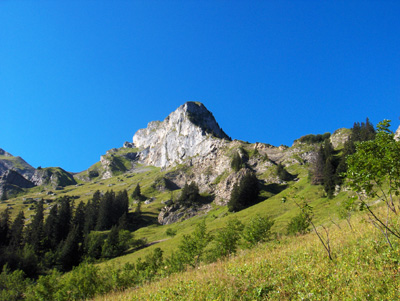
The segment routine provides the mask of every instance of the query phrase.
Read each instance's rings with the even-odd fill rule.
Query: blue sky
[[[0,148],[22,157],[34,167],[60,166],[69,171],[81,171],[93,164],[110,148],[119,147],[150,121],[161,120],[186,101],[201,101],[212,112],[225,132],[235,139],[279,145],[289,145],[303,134],[332,132],[341,127],[351,127],[355,121],[364,121],[367,116],[375,124],[383,119],[391,119],[394,131],[400,123],[400,1],[189,1],[33,1],[1,0],[0,6]]]

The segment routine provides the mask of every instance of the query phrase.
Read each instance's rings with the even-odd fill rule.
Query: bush
[[[5,265],[0,275],[0,300],[20,300],[25,292],[27,288],[31,283],[29,279],[25,279],[25,275],[23,271],[17,270],[12,272],[8,269],[7,265]]]
[[[311,224],[312,216],[312,207],[305,203],[301,204],[303,205],[299,205],[301,212],[290,221],[287,228],[287,234],[289,235],[293,235],[298,233],[303,234],[307,233]]]
[[[268,217],[263,217],[258,214],[255,218],[251,219],[250,223],[244,228],[242,236],[245,241],[246,241],[248,245],[253,246],[260,242],[268,241],[272,239],[271,227],[273,226],[274,222]]]
[[[215,257],[221,257],[228,256],[236,252],[238,243],[240,239],[244,226],[237,218],[229,220],[224,228],[218,231],[215,237],[215,243],[216,243],[215,247],[212,251],[212,255]]]
[[[169,228],[166,230],[166,235],[169,236],[173,237],[174,236],[177,234],[177,230],[176,230]]]

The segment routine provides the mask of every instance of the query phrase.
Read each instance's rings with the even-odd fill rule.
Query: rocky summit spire
[[[163,121],[154,121],[149,123],[147,128],[138,130],[133,137],[133,143],[141,150],[140,155],[140,159],[147,164],[161,167],[165,167],[181,163],[190,157],[199,156],[206,156],[214,147],[217,144],[225,143],[229,138],[220,127],[216,121],[212,113],[208,111],[203,104],[196,102],[187,102],[174,111]]]

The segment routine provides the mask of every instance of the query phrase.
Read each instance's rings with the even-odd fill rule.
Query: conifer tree
[[[141,196],[141,191],[140,184],[138,183],[135,188],[133,192],[132,193],[132,198],[135,199],[140,199],[142,195]]]
[[[36,210],[31,222],[28,228],[26,237],[27,243],[31,245],[36,254],[40,254],[43,250],[44,238],[44,215],[43,200],[40,200],[37,204]]]
[[[50,210],[49,214],[46,219],[46,221],[44,225],[44,235],[46,240],[45,247],[46,249],[51,250],[55,249],[61,240],[59,237],[59,226],[60,228],[58,217],[58,206],[54,205]]]
[[[10,229],[10,245],[13,250],[18,249],[22,246],[23,240],[23,233],[24,229],[25,217],[23,211],[20,211],[12,223]]]
[[[72,225],[78,229],[79,241],[83,240],[84,231],[85,219],[85,208],[86,208],[85,204],[81,201],[78,205],[78,207],[76,208],[74,216],[72,220]]]
[[[3,246],[8,245],[9,237],[10,233],[10,219],[9,210],[7,207],[6,210],[1,213],[0,218],[0,246]]]
[[[66,196],[63,197],[59,199],[60,206],[58,212],[58,219],[57,236],[59,241],[64,240],[65,240],[69,233],[71,228],[72,218],[72,212],[71,201],[70,197]]]
[[[110,229],[113,224],[113,214],[114,212],[113,207],[115,196],[114,192],[111,190],[112,191],[107,191],[101,199],[100,202],[99,206],[99,210],[96,227],[96,230],[105,230]]]
[[[239,211],[257,203],[258,197],[260,190],[258,180],[254,173],[249,173],[244,176],[239,185],[235,185],[231,193],[230,199],[228,203],[228,207],[229,211]]]
[[[99,213],[99,206],[101,198],[101,195],[99,190],[97,190],[93,195],[92,200],[89,201],[86,206],[85,211],[85,215],[84,234],[86,235],[90,233],[90,231],[94,230],[96,226]]]
[[[60,247],[58,261],[63,271],[67,271],[71,270],[73,266],[79,265],[80,260],[79,237],[78,227],[72,227],[65,241],[60,244]]]

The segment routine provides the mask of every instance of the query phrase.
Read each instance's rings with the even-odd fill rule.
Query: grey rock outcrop
[[[400,125],[395,133],[394,139],[398,141],[400,140]]]
[[[331,142],[333,147],[336,148],[343,146],[344,144],[349,138],[351,134],[351,132],[350,130],[345,128],[343,128],[336,130],[330,137],[330,142]]]
[[[0,178],[0,184],[9,184],[18,186],[21,188],[31,188],[35,186],[32,182],[26,179],[16,171],[12,170],[7,170]]]
[[[163,207],[161,210],[158,217],[158,222],[162,225],[166,225],[185,220],[198,215],[206,213],[211,209],[211,205],[207,204],[200,207],[192,207],[188,208],[180,206],[181,205],[173,204],[175,205]]]
[[[6,192],[8,196],[22,191],[23,188],[31,188],[35,186],[32,182],[26,179],[20,174],[17,171],[13,170],[7,170],[0,178],[0,196],[2,196],[4,192]]]
[[[164,121],[154,121],[149,123],[147,128],[138,130],[133,137],[133,144],[140,149],[140,159],[143,163],[159,167],[167,167],[180,164],[190,158],[197,156],[206,156],[215,149],[221,147],[229,138],[220,127],[211,113],[201,103],[187,102],[169,115]]]
[[[12,155],[1,148],[0,149],[0,156],[12,157]]]
[[[0,176],[1,176],[6,172],[9,170],[14,170],[16,171],[26,179],[30,181],[35,171],[35,169],[19,156],[14,156],[11,154],[0,148]]]
[[[37,169],[32,177],[31,181],[36,185],[40,186],[41,185],[50,185],[55,188],[60,187],[64,187],[69,185],[73,185],[77,184],[75,180],[71,174],[59,167],[53,167],[55,168],[48,167],[50,168],[43,168]]]

